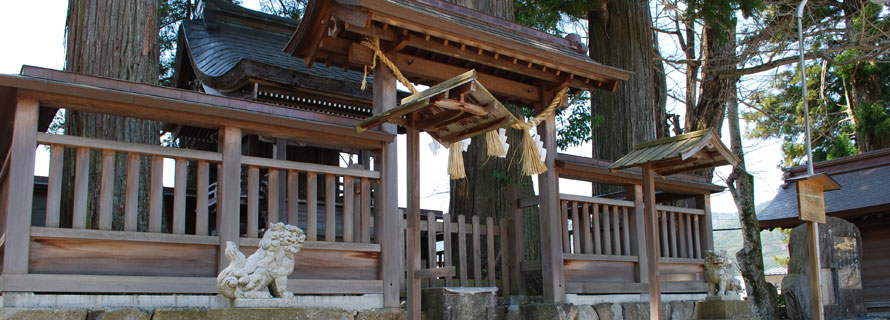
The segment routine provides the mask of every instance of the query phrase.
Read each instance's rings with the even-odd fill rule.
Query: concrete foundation
[[[751,309],[750,301],[736,300],[722,300],[712,299],[710,300],[696,303],[696,307],[698,315],[698,319],[755,319]]]
[[[325,308],[340,309],[350,311],[361,311],[383,308],[383,299],[382,294],[309,296],[305,295],[299,295],[285,301],[278,299],[248,300],[233,302],[226,298],[218,295],[76,295],[23,293],[7,292],[0,295],[0,307],[13,308],[34,308],[111,309],[124,308],[147,309],[172,308],[202,308],[213,309],[234,307],[239,308],[268,308],[275,307],[298,308]]]

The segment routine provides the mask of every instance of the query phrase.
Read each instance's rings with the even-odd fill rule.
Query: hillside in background
[[[734,257],[736,252],[742,248],[743,242],[737,212],[724,212],[720,213],[714,212],[712,214],[714,234],[714,248],[718,250],[724,250]],[[779,229],[761,232],[762,249],[764,257],[765,270],[776,267],[786,267],[780,263],[773,257],[779,257],[785,259],[789,257],[787,245],[784,240],[784,234]],[[759,204],[758,208],[765,207],[767,203]]]

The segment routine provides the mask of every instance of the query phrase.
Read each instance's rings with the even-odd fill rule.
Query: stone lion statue
[[[712,296],[723,297],[731,295],[738,295],[742,288],[740,283],[734,276],[731,268],[735,263],[731,260],[723,250],[717,251],[708,250],[705,254],[705,260],[704,264],[705,272],[705,278],[709,285],[708,296]]]
[[[247,258],[239,251],[236,244],[229,240],[225,252],[230,265],[219,273],[217,278],[218,284],[217,288],[222,295],[231,299],[289,298],[293,296],[293,293],[286,291],[287,276],[294,271],[294,255],[300,251],[306,238],[304,232],[298,227],[281,223],[272,224],[265,233],[256,252]]]

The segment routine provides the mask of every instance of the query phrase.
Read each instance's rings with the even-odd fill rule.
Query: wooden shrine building
[[[287,287],[298,295],[329,295],[378,307],[397,307],[406,295],[411,316],[418,315],[420,286],[498,286],[500,296],[521,296],[540,291],[546,301],[582,303],[591,296],[648,293],[652,282],[659,282],[661,292],[703,294],[707,289],[703,275],[703,252],[712,248],[709,195],[723,188],[682,173],[655,179],[636,168],[613,169],[613,163],[557,153],[554,114],[544,114],[536,128],[547,151],[537,197],[516,199],[516,210],[500,221],[430,212],[421,220],[418,187],[418,135],[421,130],[446,143],[502,127],[537,123],[514,114],[507,104],[545,111],[562,90],[613,90],[632,74],[590,60],[582,44],[435,0],[311,0],[302,21],[294,21],[248,10],[222,1],[206,0],[199,18],[181,23],[173,89],[25,66],[20,75],[0,75],[0,138],[0,223],[2,250],[1,292],[8,293],[74,294],[138,294],[215,295],[217,271],[225,267],[224,243],[233,240],[246,255],[254,251],[268,223],[288,222],[306,230],[308,238]],[[101,140],[46,132],[57,108],[160,121],[177,143],[169,147]],[[616,186],[616,193],[580,195],[559,191],[559,177]],[[526,249],[523,208],[539,206],[541,248]],[[408,134],[408,190],[398,188],[396,134]],[[32,175],[40,150],[49,150],[49,177]],[[417,94],[396,91],[398,78],[432,87]],[[708,163],[708,148],[694,150],[691,167]],[[528,288],[524,279],[530,272],[543,275],[542,288]],[[645,241],[647,217],[659,234],[654,243]],[[164,166],[173,166],[173,185],[163,185]],[[127,163],[126,177],[115,177],[114,161]],[[409,195],[405,214],[397,208],[399,191]],[[657,265],[645,257],[653,245],[661,249]],[[122,207],[111,206],[114,190],[123,190]],[[89,162],[102,164],[98,175],[89,176]],[[147,201],[138,194],[140,183],[148,183]],[[380,58],[384,57],[402,74],[399,78]],[[100,189],[89,191],[89,181],[99,179]],[[369,90],[361,90],[367,70]],[[541,259],[531,259],[528,252],[540,252]],[[644,201],[644,190],[652,190],[649,202]]]

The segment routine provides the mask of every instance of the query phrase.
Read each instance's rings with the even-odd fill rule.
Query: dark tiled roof
[[[238,22],[249,21],[256,18],[254,26],[269,22],[260,19],[276,22],[278,29],[253,27],[246,23],[233,23],[218,17],[223,15],[218,12],[211,14],[205,11],[205,19],[184,21],[181,26],[181,34],[190,54],[196,72],[203,82],[218,90],[230,90],[241,86],[248,78],[263,79],[287,85],[293,85],[305,88],[370,99],[371,90],[361,91],[362,73],[316,65],[308,69],[302,59],[293,57],[282,51],[297,25],[297,21],[286,24],[277,17],[231,5],[219,5],[212,7],[208,6],[205,10],[228,11],[223,14],[240,14]]]
[[[849,171],[830,175],[842,186],[841,190],[826,192],[825,197],[826,212],[830,215],[831,213],[886,204],[890,203],[890,163],[884,166],[873,167],[860,170]],[[762,221],[794,218],[798,216],[796,188],[794,184],[785,184],[779,190],[776,196],[766,207],[757,213],[758,219]]]

